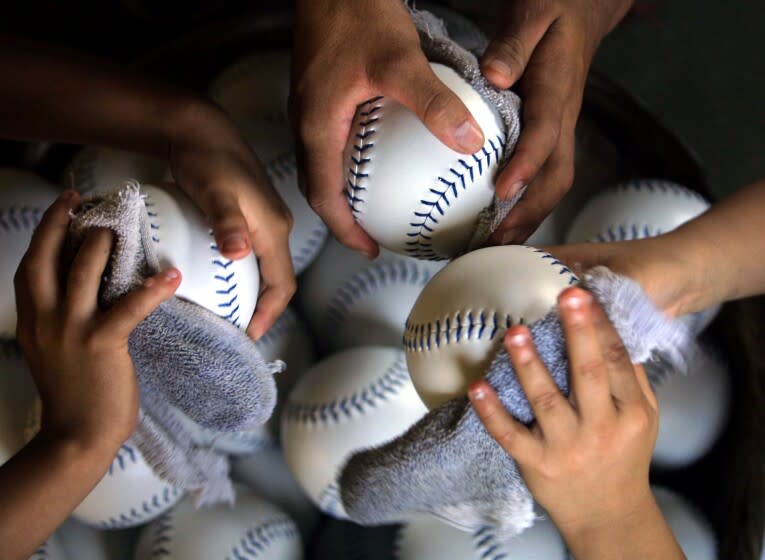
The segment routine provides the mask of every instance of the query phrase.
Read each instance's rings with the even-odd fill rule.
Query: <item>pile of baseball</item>
[[[498,160],[493,149],[503,141],[497,115],[453,72],[436,66],[437,74],[461,96],[487,132],[484,151],[465,157],[441,145],[406,109],[382,97],[359,106],[345,155],[348,202],[359,223],[383,246],[379,258],[372,262],[334,241],[299,193],[293,146],[284,110],[288,88],[288,53],[272,52],[243,58],[222,73],[210,87],[210,95],[233,117],[265,166],[296,219],[289,246],[300,286],[292,305],[256,345],[267,360],[283,359],[288,369],[278,377],[279,403],[273,419],[259,430],[233,433],[199,433],[200,438],[231,456],[238,497],[235,505],[196,509],[184,493],[156,476],[130,441],[125,443],[107,474],[35,558],[65,559],[234,559],[363,558],[372,547],[378,556],[403,560],[503,558],[564,560],[566,552],[560,535],[546,520],[508,543],[463,533],[430,517],[412,518],[386,533],[346,525],[337,485],[337,473],[351,453],[394,439],[434,407],[465,392],[468,382],[483,375],[508,326],[518,322],[532,323],[553,308],[558,294],[577,279],[564,265],[533,245],[484,248],[462,255],[480,210],[491,202]],[[86,192],[119,187],[128,179],[139,180],[146,195],[146,212],[158,225],[155,242],[162,257],[182,269],[184,281],[179,294],[244,327],[255,306],[258,283],[256,259],[239,261],[238,312],[219,300],[209,265],[210,237],[203,218],[178,189],[166,185],[165,165],[135,154],[86,146],[62,174],[61,184]],[[23,358],[12,344],[16,318],[11,278],[41,214],[61,189],[23,170],[0,170],[0,233],[3,237],[0,300],[0,335],[9,339],[0,358],[0,463],[24,446],[29,414],[35,409],[36,392]],[[709,203],[685,187],[658,179],[639,179],[612,186],[590,185],[593,195],[567,224],[556,210],[530,241],[530,245],[629,239],[662,234],[705,211]],[[655,468],[681,469],[701,459],[713,445],[725,422],[729,387],[726,371],[710,370],[675,377],[658,388],[662,423],[654,458]],[[713,558],[714,538],[706,523],[690,505],[668,491],[657,489],[661,504],[689,558]]]

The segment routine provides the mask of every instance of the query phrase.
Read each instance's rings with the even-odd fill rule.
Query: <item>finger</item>
[[[69,318],[79,320],[92,316],[98,307],[98,295],[103,273],[110,257],[113,239],[112,231],[98,227],[88,232],[84,241],[71,265],[67,281],[66,306],[66,313]]]
[[[274,236],[272,228],[263,228],[254,231],[252,235],[254,249],[257,256],[261,278],[261,292],[259,296],[255,312],[250,321],[247,330],[248,335],[254,340],[258,340],[273,324],[286,308],[296,289],[296,282],[286,234]]]
[[[611,394],[619,402],[634,402],[643,398],[643,391],[638,380],[636,370],[624,345],[622,340],[597,301],[594,301],[591,309],[592,321],[599,340],[606,366]]]
[[[598,334],[592,319],[592,308],[593,298],[590,293],[579,287],[565,289],[558,298],[561,320],[567,344],[571,385],[571,395],[583,421],[599,424],[615,418],[616,410],[611,394],[608,370]]]
[[[337,240],[349,248],[360,252],[371,259],[375,258],[379,251],[378,245],[355,220],[346,190],[346,166],[343,160],[343,154],[357,105],[364,99],[347,98],[342,100],[340,106],[336,109],[314,104],[310,114],[301,118],[298,144],[296,150],[299,173],[300,189],[305,193],[308,203],[324,222]],[[318,116],[313,115],[318,111]]]
[[[21,261],[16,277],[16,288],[19,289],[19,284],[24,284],[24,289],[35,310],[51,310],[57,306],[59,291],[59,263],[63,246],[70,222],[70,211],[79,204],[79,194],[69,189],[63,193],[45,212],[33,235],[28,249]]]
[[[508,199],[518,192],[523,185],[529,185],[537,175],[558,145],[564,121],[564,111],[582,80],[580,76],[583,71],[577,64],[576,54],[559,32],[553,32],[554,25],[533,54],[520,85],[523,100],[521,133],[514,152],[506,168],[498,178],[496,188],[500,198]],[[574,119],[579,114],[576,109]]]
[[[221,197],[219,190],[216,196],[203,196],[205,201],[204,210],[211,226],[218,249],[223,256],[229,259],[236,260],[246,257],[251,251],[251,243],[246,219],[243,214],[239,205],[233,196]]]
[[[458,96],[438,78],[422,52],[407,58],[405,63],[387,65],[380,79],[376,81],[385,95],[389,95],[413,112],[433,134],[447,146],[460,153],[471,154],[481,149],[484,143],[484,135],[476,120]]]
[[[170,268],[160,273],[147,279],[139,286],[120,299],[108,312],[101,325],[101,329],[107,338],[117,341],[126,340],[135,327],[157,308],[162,302],[172,296],[180,284],[181,280],[181,273],[176,268]]]
[[[577,425],[577,418],[569,402],[565,399],[541,360],[531,339],[530,333],[527,327],[522,325],[518,325],[509,328],[504,338],[506,348],[522,388],[534,412],[538,424],[546,439],[551,440],[569,438]]]
[[[481,70],[489,82],[501,89],[510,88],[522,75],[533,52],[557,16],[551,9],[540,9],[535,3],[514,2],[509,4],[499,27],[481,59]]]
[[[646,371],[643,365],[639,364],[633,364],[635,371],[635,376],[642,393],[644,397],[655,411],[659,411],[659,406],[655,391],[653,389],[648,378]]]
[[[525,426],[513,418],[507,411],[490,385],[483,380],[472,383],[467,394],[478,416],[489,434],[498,442],[500,446],[520,464],[533,463],[538,459],[542,452],[542,444]]]

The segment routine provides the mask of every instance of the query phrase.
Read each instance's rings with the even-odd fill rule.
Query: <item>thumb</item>
[[[428,63],[423,54],[404,66],[394,66],[389,70],[380,84],[381,89],[417,115],[426,127],[447,146],[460,153],[471,154],[481,149],[484,142],[484,136],[478,124],[460,98],[439,79]]]

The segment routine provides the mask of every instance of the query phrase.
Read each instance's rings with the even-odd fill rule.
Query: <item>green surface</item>
[[[696,0],[674,0],[639,4],[637,14],[632,15],[604,40],[593,66],[625,87],[645,103],[659,119],[688,143],[700,157],[707,172],[712,192],[718,197],[765,176],[765,35],[765,3],[761,0]]]

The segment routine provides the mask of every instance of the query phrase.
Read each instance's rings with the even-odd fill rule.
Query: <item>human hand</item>
[[[530,429],[511,417],[486,381],[478,381],[471,385],[468,396],[490,435],[515,459],[531,493],[546,510],[563,534],[577,534],[590,528],[619,523],[656,507],[649,485],[649,465],[658,430],[658,405],[642,366],[632,364],[621,340],[601,308],[586,290],[573,286],[559,296],[559,307],[569,355],[571,395],[567,400],[561,393],[536,352],[528,327],[519,324],[506,331],[505,345],[522,387],[537,419]]]
[[[436,77],[421,49],[418,35],[404,2],[385,0],[298,0],[296,5],[290,114],[297,133],[301,188],[311,206],[322,218],[337,239],[347,246],[373,259],[379,252],[378,246],[355,221],[344,193],[344,168],[342,156],[358,104],[378,95],[391,97],[415,113],[433,134],[449,147],[461,153],[473,153],[483,147],[483,133],[461,100]]]
[[[255,341],[267,331],[286,307],[297,288],[288,243],[292,220],[290,212],[271,184],[262,165],[231,122],[219,109],[204,105],[185,115],[184,124],[173,136],[169,156],[171,173],[176,181],[204,213],[210,222],[218,246],[223,256],[232,259],[243,258],[253,250],[257,257],[261,279],[261,290],[255,312],[246,331]]]
[[[486,78],[496,87],[504,89],[514,86],[523,100],[521,133],[512,158],[497,180],[496,186],[498,197],[509,199],[525,185],[529,188],[490,240],[495,243],[522,243],[537,227],[568,190],[573,182],[575,127],[581,106],[587,73],[600,40],[623,18],[633,0],[505,0],[500,10],[497,32],[481,58],[481,68]]]
[[[128,337],[134,328],[164,300],[172,296],[180,283],[180,273],[173,267],[147,280],[142,285],[126,295],[107,311],[98,309],[97,298],[102,276],[111,252],[112,234],[107,230],[93,230],[87,236],[68,271],[62,270],[59,261],[70,219],[68,213],[78,205],[79,197],[74,191],[67,191],[60,196],[46,212],[36,230],[14,278],[18,316],[17,325],[17,340],[27,360],[42,403],[41,433],[49,438],[84,443],[86,447],[111,448],[114,452],[131,435],[136,425],[139,405],[139,393],[132,360],[128,353]]]

